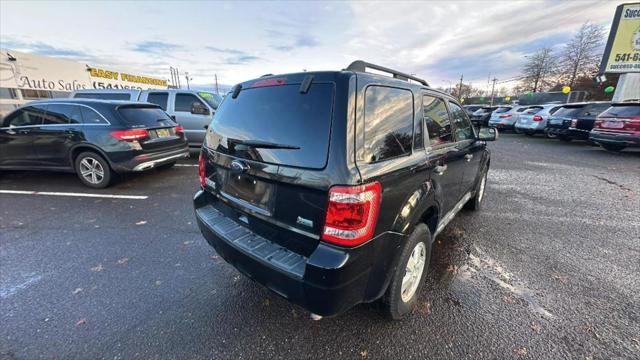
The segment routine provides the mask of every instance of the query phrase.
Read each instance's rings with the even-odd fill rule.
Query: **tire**
[[[111,183],[112,177],[112,171],[104,158],[99,154],[92,152],[83,152],[78,155],[75,160],[75,167],[77,175],[83,183],[85,185],[92,188],[105,188]]]
[[[476,211],[481,210],[482,206],[482,202],[484,199],[486,192],[486,186],[488,170],[484,169],[480,179],[476,185],[475,190],[475,195],[465,204],[464,208],[469,210]]]
[[[550,133],[549,131],[545,131],[545,134],[547,138],[552,139],[556,139],[558,136],[555,134]]]
[[[174,161],[169,163],[157,166],[156,168],[160,170],[166,170],[172,168],[177,163]]]
[[[399,320],[412,311],[415,307],[421,290],[424,285],[425,274],[427,274],[431,255],[431,234],[429,229],[423,222],[416,226],[414,230],[408,238],[403,249],[389,285],[383,297],[383,302],[385,314],[390,318],[394,320]],[[413,280],[407,273],[410,258],[412,260],[412,264],[416,264],[417,258],[422,260],[415,265],[413,273],[414,275]],[[407,283],[404,289],[404,296],[402,284],[405,276],[409,276]]]
[[[622,145],[612,144],[604,144],[604,143],[600,145],[605,149],[609,151],[615,152],[619,152],[625,148],[627,146]]]

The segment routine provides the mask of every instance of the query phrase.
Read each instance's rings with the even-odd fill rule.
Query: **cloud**
[[[2,45],[3,48],[12,49],[19,51],[23,51],[41,55],[58,57],[80,59],[85,60],[94,59],[94,57],[81,51],[65,48],[56,47],[39,41],[33,42],[27,42],[11,39],[3,38]]]
[[[273,49],[280,51],[290,51],[296,49],[307,48],[311,48],[316,47],[320,45],[319,41],[314,37],[307,34],[297,35],[293,36],[293,39],[286,41],[286,44],[280,44],[272,46]],[[281,40],[283,39],[282,33],[271,31],[270,35]],[[275,34],[279,34],[279,36],[274,36]]]
[[[211,46],[207,46],[206,49],[212,52],[226,55],[223,63],[233,65],[243,65],[251,62],[256,61],[261,59],[261,57],[249,54],[244,51],[236,49],[230,48],[220,48]]]
[[[164,42],[158,41],[144,41],[133,45],[131,48],[132,51],[147,53],[151,53],[155,54],[178,50],[182,48],[181,45]]]
[[[244,55],[247,54],[243,51],[236,49],[225,48],[221,48],[210,46],[206,46],[205,49],[217,53],[229,54],[238,55]]]

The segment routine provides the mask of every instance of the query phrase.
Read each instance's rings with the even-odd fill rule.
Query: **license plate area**
[[[605,121],[602,123],[602,127],[605,128],[620,129],[624,127],[624,123],[621,121]]]
[[[225,197],[239,205],[269,216],[272,214],[273,206],[273,202],[275,198],[275,189],[274,185],[263,181],[251,175],[245,174],[235,174],[225,170],[220,169],[223,173],[221,177],[223,181],[221,192]]]
[[[171,133],[169,129],[156,129],[155,131],[157,138],[162,138],[171,136]]]

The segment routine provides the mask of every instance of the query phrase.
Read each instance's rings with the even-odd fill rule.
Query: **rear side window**
[[[444,101],[438,98],[427,96],[423,96],[423,114],[431,146],[436,146],[453,142],[452,135],[452,128],[450,119]]]
[[[209,127],[205,144],[214,150],[243,158],[274,164],[307,168],[321,169],[326,165],[328,151],[333,107],[334,84],[314,82],[306,94],[300,94],[300,84],[292,84],[242,89],[237,98],[229,98],[221,103]],[[286,148],[275,146],[257,146],[260,142],[286,146]]]
[[[609,117],[630,118],[636,118],[640,117],[640,105],[630,104],[620,105],[616,104],[608,108],[608,109],[599,115],[602,117]]]
[[[89,108],[81,105],[80,109],[82,114],[84,124],[96,124],[100,125],[104,124],[108,124],[108,123],[102,116],[92,109]]]
[[[175,103],[175,111],[184,112],[191,112],[194,103],[199,104],[195,106],[206,107],[199,98],[192,94],[176,94]]]
[[[168,97],[168,93],[156,92],[158,93],[149,93],[147,97],[147,102],[159,105],[162,109],[166,111],[167,109]]]
[[[44,107],[38,106],[28,106],[17,111],[4,119],[3,127],[13,127],[24,126],[39,125],[43,123],[45,114]]]
[[[78,93],[74,95],[74,98],[94,99],[109,100],[131,100],[131,95],[126,93]]]
[[[149,107],[141,106],[127,106],[118,108],[118,111],[127,124],[133,127],[139,128],[140,127],[153,127],[170,126],[174,124],[170,117],[161,108],[148,106]]]
[[[408,154],[411,152],[413,133],[413,120],[414,116],[413,105],[413,95],[410,90],[378,86],[369,86],[365,92],[365,125],[364,129],[365,147],[365,159],[369,162],[374,162]]]
[[[77,106],[69,104],[54,104],[46,106],[46,113],[43,124],[57,124],[61,125],[68,124],[78,124],[82,123],[82,117],[80,108]]]

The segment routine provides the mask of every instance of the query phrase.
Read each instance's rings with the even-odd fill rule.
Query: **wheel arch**
[[[75,161],[78,155],[85,151],[94,152],[98,154],[103,157],[110,167],[112,167],[111,162],[105,152],[96,146],[88,143],[82,143],[84,144],[79,144],[73,147],[69,153],[69,159],[71,166],[75,172]]]

